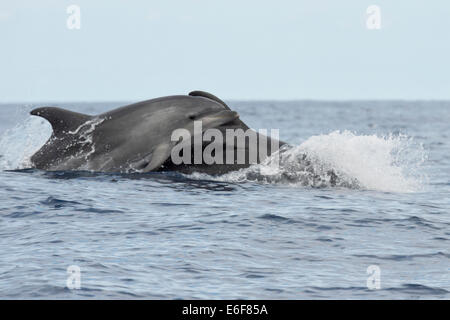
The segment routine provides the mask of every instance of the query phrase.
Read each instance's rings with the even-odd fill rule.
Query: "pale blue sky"
[[[0,102],[87,101],[138,100],[173,94],[183,94],[196,89],[209,91],[225,99],[450,99],[450,1],[388,0],[371,1],[359,0],[293,0],[289,1],[239,0],[181,0],[177,1],[113,0],[0,0]],[[367,30],[366,25],[366,8],[374,4],[381,8],[381,30]],[[71,3],[81,7],[81,30],[69,30],[66,26],[67,16],[66,9]]]

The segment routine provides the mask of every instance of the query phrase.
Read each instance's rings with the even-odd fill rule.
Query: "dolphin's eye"
[[[190,114],[188,117],[189,119],[194,120],[196,119],[196,115],[194,114]]]

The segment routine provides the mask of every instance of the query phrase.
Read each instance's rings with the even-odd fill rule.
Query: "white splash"
[[[51,125],[45,119],[29,116],[25,121],[18,124],[14,127],[5,131],[0,137],[0,170],[11,170],[27,168],[31,166],[30,161],[31,156],[42,147],[51,135],[52,131]]]
[[[404,135],[379,137],[375,135],[357,135],[348,131],[341,132],[336,131],[326,135],[313,136],[299,146],[291,151],[292,153],[301,152],[306,153],[312,160],[320,164],[326,169],[332,169],[349,182],[356,180],[361,187],[365,189],[392,192],[413,192],[420,189],[424,178],[420,171],[420,167],[426,159],[426,154],[421,144],[414,143],[413,139]]]
[[[336,186],[388,192],[415,192],[420,190],[427,179],[420,168],[427,158],[426,153],[422,145],[414,142],[412,138],[402,135],[396,136],[390,135],[383,137],[375,135],[360,135],[347,131],[336,131],[329,134],[313,136],[301,144],[281,151],[279,165],[274,164],[270,158],[263,163],[218,177],[212,177],[201,174],[193,174],[188,177],[196,179],[210,179],[233,182],[255,181],[303,186],[319,187]]]
[[[81,151],[73,157],[76,158],[82,156],[86,160],[88,160],[89,156],[95,152],[95,145],[93,142],[93,133],[96,127],[105,121],[105,118],[95,118],[88,121],[79,126],[75,131],[69,131],[68,134],[75,135],[79,135],[77,142],[81,147],[80,149]],[[82,148],[84,146],[90,146],[90,150],[87,152],[83,151]]]

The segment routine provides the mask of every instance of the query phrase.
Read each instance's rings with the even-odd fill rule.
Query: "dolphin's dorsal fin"
[[[217,97],[207,92],[201,91],[193,91],[189,93],[189,96],[199,96],[207,98],[217,102],[224,106],[226,109],[231,110],[227,105],[225,105],[227,104]]]
[[[73,131],[92,118],[91,116],[55,107],[43,107],[32,110],[30,113],[32,115],[39,116],[44,118],[49,121],[52,126],[55,135],[57,136],[69,131]]]

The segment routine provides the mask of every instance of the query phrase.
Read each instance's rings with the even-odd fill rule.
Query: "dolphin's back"
[[[110,161],[104,168],[102,164],[94,162],[108,162],[106,154],[111,154],[110,150],[120,147],[136,155],[130,155],[138,158],[144,156],[135,149],[146,148],[163,138],[158,136],[164,127],[172,125],[158,120],[170,118],[175,113],[177,119],[184,119],[192,110],[215,109],[229,109],[223,101],[210,94],[195,90],[192,95],[176,95],[157,98],[131,104],[97,115],[92,116],[54,107],[43,107],[32,110],[30,114],[42,117],[49,121],[53,129],[53,134],[43,147],[32,156],[31,161],[36,168],[46,170],[66,170],[77,169],[91,159],[86,169],[101,170],[121,170],[122,162],[128,162],[130,157],[125,151],[122,159],[122,154],[113,156],[114,160]],[[146,134],[141,128],[149,128],[152,133],[142,140],[142,134]],[[136,134],[140,135],[141,144],[133,148],[137,143]],[[95,148],[89,145],[88,141],[95,143]],[[142,150],[143,153],[150,152],[147,150]],[[93,159],[97,157],[97,161]]]
[[[227,110],[231,110],[224,102],[215,96],[209,93],[201,91],[193,91],[186,95],[175,95],[151,99],[127,105],[99,115],[99,117],[120,117],[131,113],[140,112],[151,113],[167,109],[170,107],[181,107],[185,109],[187,114],[192,107],[197,107],[200,105],[209,105],[213,104],[221,107]]]

